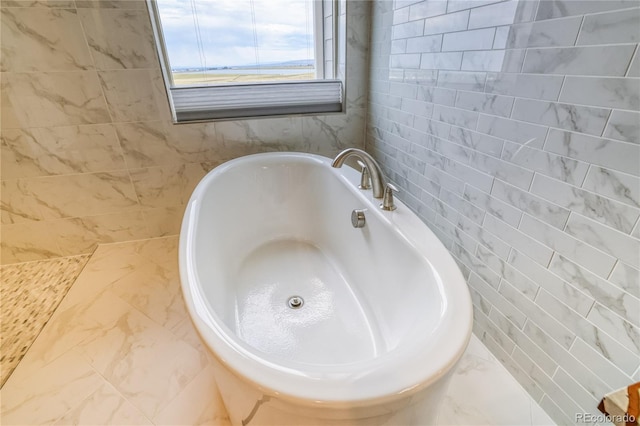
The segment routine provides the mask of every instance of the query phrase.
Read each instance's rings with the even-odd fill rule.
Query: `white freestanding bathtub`
[[[300,153],[273,153],[252,155],[227,162],[210,172],[197,186],[186,209],[180,237],[179,259],[183,293],[192,319],[203,340],[214,354],[216,379],[233,425],[432,425],[450,373],[467,346],[472,326],[472,308],[467,286],[455,262],[434,234],[400,201],[394,211],[382,211],[369,190],[359,190],[360,173],[350,167],[332,168],[330,158]],[[353,228],[350,215],[354,209],[364,209],[366,222],[363,228]]]

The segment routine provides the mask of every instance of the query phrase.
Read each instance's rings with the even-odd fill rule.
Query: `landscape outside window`
[[[316,78],[316,70],[314,46],[314,5],[312,0],[158,0],[157,4],[163,31],[173,87],[301,80],[311,80]]]

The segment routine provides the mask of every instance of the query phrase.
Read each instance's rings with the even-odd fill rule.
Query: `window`
[[[148,0],[159,54],[175,120],[179,122],[199,120],[250,117],[270,115],[338,112],[342,110],[342,82],[335,78],[334,62],[332,55],[335,51],[336,5],[334,0]]]

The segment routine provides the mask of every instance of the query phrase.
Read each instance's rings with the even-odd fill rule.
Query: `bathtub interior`
[[[232,335],[272,359],[320,366],[350,364],[374,359],[411,344],[418,339],[424,341],[436,329],[444,310],[440,278],[427,259],[420,255],[403,235],[387,223],[386,214],[411,214],[405,210],[390,213],[379,211],[369,203],[371,191],[363,192],[354,187],[360,176],[353,170],[347,174],[350,183],[330,168],[327,162],[314,158],[293,157],[285,160],[277,158],[265,158],[260,167],[242,163],[214,170],[215,178],[199,189],[197,226],[199,231],[195,237],[194,264],[200,286],[211,309]],[[352,209],[366,209],[366,227],[358,229],[352,227],[350,219]],[[291,309],[286,302],[292,296],[302,296],[305,305],[298,309]]]

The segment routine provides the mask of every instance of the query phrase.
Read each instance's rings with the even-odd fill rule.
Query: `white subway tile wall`
[[[374,1],[372,20],[369,105],[367,119],[367,149],[379,159],[387,175],[401,187],[401,199],[420,215],[453,254],[468,282],[474,304],[475,332],[558,424],[576,424],[576,413],[598,413],[597,404],[605,393],[638,380],[640,373],[640,83],[638,44],[640,40],[640,3],[636,0],[468,0]]]

